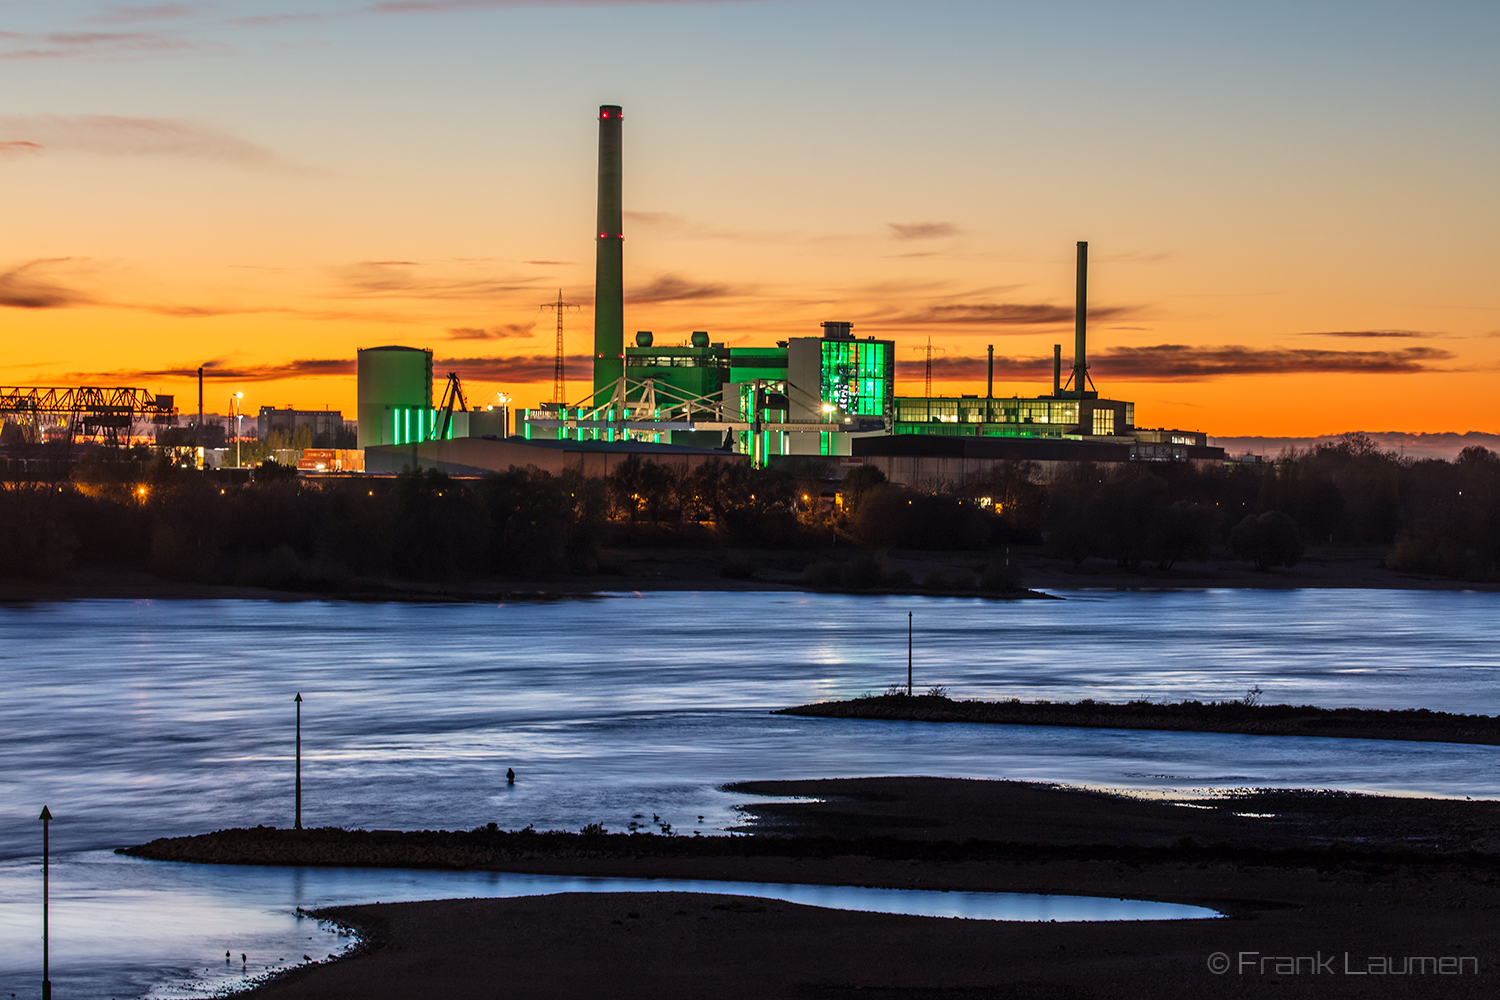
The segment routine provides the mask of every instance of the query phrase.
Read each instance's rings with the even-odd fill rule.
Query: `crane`
[[[468,407],[463,395],[460,378],[456,372],[449,372],[440,407],[442,414],[442,423],[435,437],[439,441],[447,439],[452,425],[452,420],[455,404],[461,412],[466,411]]]

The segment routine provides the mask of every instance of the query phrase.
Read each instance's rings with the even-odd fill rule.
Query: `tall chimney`
[[[606,105],[600,107],[597,219],[594,361],[594,388],[596,392],[614,383],[623,375],[624,361],[623,313],[622,152],[621,130],[622,110],[620,106]]]
[[[987,372],[987,398],[992,399],[993,395],[994,355],[994,349],[993,345],[988,345],[987,350],[988,357]]]
[[[1073,382],[1080,401],[1084,398],[1087,380],[1086,372],[1088,367],[1086,359],[1086,324],[1088,245],[1087,241],[1078,241],[1077,247],[1075,325],[1075,354]]]
[[[1061,352],[1062,348],[1060,344],[1054,344],[1054,371],[1053,398],[1060,396],[1062,384],[1061,377]]]

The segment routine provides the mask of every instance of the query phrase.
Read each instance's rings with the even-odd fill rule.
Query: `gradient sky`
[[[1038,2],[523,2],[500,0],[213,0],[143,5],[0,1],[0,383],[141,385],[196,406],[189,371],[209,362],[208,410],[222,412],[237,389],[252,414],[261,404],[354,409],[353,351],[389,343],[431,347],[481,404],[502,388],[528,406],[550,394],[554,320],[539,304],[566,296],[571,399],[589,380],[597,105],[625,106],[626,326],[677,344],[696,328],[737,346],[818,333],[824,319],[899,341],[901,394],[921,394],[922,347],[931,336],[940,393],[983,392],[985,344],[996,345],[998,395],[1048,391],[1053,342],[1070,358],[1074,241],[1091,241],[1091,371],[1104,396],[1136,400],[1138,423],[1225,434],[1311,435],[1351,430],[1500,431],[1500,4],[1484,2],[1106,3]]]

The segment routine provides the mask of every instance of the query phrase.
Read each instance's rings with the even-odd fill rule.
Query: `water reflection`
[[[692,892],[749,896],[831,908],[971,919],[1034,921],[1096,921],[1212,918],[1219,915],[1209,909],[1172,903],[1079,896],[913,890],[667,879],[601,878],[428,870],[217,867],[138,861],[103,852],[85,852],[60,858],[53,871],[53,985],[57,997],[210,997],[224,987],[245,984],[276,970],[337,955],[353,942],[341,929],[304,916],[301,909],[360,902],[533,895],[566,892]],[[40,966],[39,919],[33,893],[40,882],[34,864],[11,862],[0,864],[0,992],[23,998],[39,994],[36,971]]]

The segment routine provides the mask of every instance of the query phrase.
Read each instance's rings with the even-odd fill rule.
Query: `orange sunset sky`
[[[1500,8],[1492,3],[1342,3],[666,2],[200,2],[136,5],[0,3],[0,384],[138,384],[196,407],[192,369],[208,364],[207,411],[222,413],[237,390],[252,414],[261,405],[354,409],[354,350],[391,343],[433,348],[439,371],[458,370],[475,404],[504,389],[529,406],[549,395],[555,328],[541,304],[565,295],[571,400],[589,391],[597,105],[624,106],[627,326],[674,344],[698,328],[731,345],[769,344],[837,319],[899,343],[899,394],[922,392],[922,347],[932,337],[938,393],[983,392],[985,345],[996,345],[998,394],[1047,392],[1054,342],[1071,358],[1074,241],[1091,241],[1091,371],[1103,395],[1137,401],[1137,423],[1237,435],[1314,435],[1346,431],[1500,431],[1493,395],[1500,369]]]

